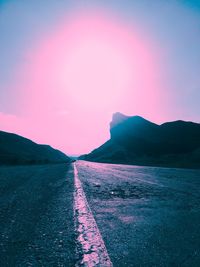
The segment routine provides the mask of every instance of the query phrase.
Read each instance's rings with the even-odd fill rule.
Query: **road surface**
[[[0,167],[0,261],[0,267],[13,267],[18,266],[22,267],[33,266],[35,267],[74,266],[75,262],[74,249],[75,251],[73,215],[73,194],[74,188],[73,179],[66,179],[73,174],[73,169],[65,164],[59,164],[55,165],[6,167]]]
[[[0,167],[0,174],[0,261],[0,266],[46,266],[68,266],[112,266],[116,267],[131,266],[141,267],[156,266],[177,266],[200,267],[200,170],[193,170],[130,166],[94,163],[82,161],[78,161],[70,166],[65,164],[36,166]]]
[[[162,266],[200,267],[200,261],[200,170],[171,169],[165,168],[143,167],[93,163],[89,162],[79,161],[76,164],[81,182],[89,204],[97,223],[111,260],[114,267],[133,266],[137,267]]]

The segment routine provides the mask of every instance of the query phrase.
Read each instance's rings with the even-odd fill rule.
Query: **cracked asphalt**
[[[106,246],[107,250],[114,267],[132,266],[137,267],[149,267],[153,266],[164,267],[200,267],[200,230],[199,226],[200,218],[200,170],[175,169],[106,164],[78,161],[76,165],[78,170],[80,179],[91,209]]]

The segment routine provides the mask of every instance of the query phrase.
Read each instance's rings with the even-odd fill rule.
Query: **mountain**
[[[51,146],[45,145],[40,145],[28,139],[18,135],[12,133],[8,133],[0,130],[0,165],[10,164],[8,165],[17,164],[31,164],[50,163],[69,162],[70,158],[60,151],[52,148]]]
[[[131,116],[133,117],[126,116],[120,113],[115,113],[110,124],[110,139],[100,147],[94,150],[89,154],[81,156],[80,159],[91,161],[128,164],[145,165],[158,166],[179,167],[200,168],[200,124],[198,123],[182,121],[181,120],[177,121],[169,122],[159,125],[151,122],[139,116]]]

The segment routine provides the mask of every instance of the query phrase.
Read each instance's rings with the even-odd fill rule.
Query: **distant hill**
[[[4,165],[10,164],[8,165],[25,164],[37,164],[50,163],[69,162],[70,158],[63,153],[58,150],[54,149],[50,146],[46,145],[40,145],[28,139],[18,135],[11,133],[0,131],[0,165]]]
[[[114,163],[160,166],[199,168],[200,166],[200,124],[191,122],[181,121],[168,122],[160,125],[151,122],[139,116],[134,116],[132,117],[126,116],[120,113],[115,113],[110,124],[110,139],[100,147],[92,151],[90,154],[81,156],[80,159],[92,161]]]

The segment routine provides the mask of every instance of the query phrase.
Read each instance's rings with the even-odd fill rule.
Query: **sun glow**
[[[33,87],[31,99],[29,90],[29,99],[40,101],[45,101],[48,93],[48,104],[55,106],[57,101],[61,105],[61,109],[68,105],[81,109],[100,109],[105,108],[109,110],[114,110],[131,98],[133,104],[138,108],[140,103],[140,111],[144,106],[144,91],[147,96],[148,102],[151,101],[155,102],[158,94],[156,90],[157,85],[153,79],[156,68],[155,63],[156,61],[146,42],[132,29],[123,24],[120,20],[114,19],[99,13],[95,14],[79,14],[68,18],[54,34],[42,42],[33,54],[31,68],[28,74],[28,83],[27,87]],[[38,98],[38,91],[40,87],[40,98]],[[141,104],[141,98],[143,98],[143,102]]]
[[[68,58],[66,66],[64,69],[64,77],[67,90],[75,100],[79,102],[79,105],[89,107],[112,107],[117,102],[118,102],[123,91],[130,85],[133,78],[132,68],[130,63],[117,46],[103,39],[99,40],[95,39],[89,39],[85,40],[81,40],[78,47],[75,47],[71,52]]]
[[[155,77],[159,75],[158,61],[149,42],[131,26],[110,14],[105,14],[101,12],[75,12],[65,20],[55,29],[41,40],[27,55],[27,63],[20,71],[23,82],[20,86],[24,100],[22,105],[28,120],[36,122],[37,128],[32,133],[40,129],[40,135],[46,136],[44,142],[52,144],[52,140],[59,143],[55,136],[59,136],[61,149],[63,145],[63,140],[66,140],[66,151],[76,151],[77,146],[80,152],[88,151],[102,143],[109,138],[109,132],[107,126],[111,118],[111,113],[118,111],[131,115],[138,114],[148,118],[150,113],[153,118],[157,117],[159,98],[160,85]]]

